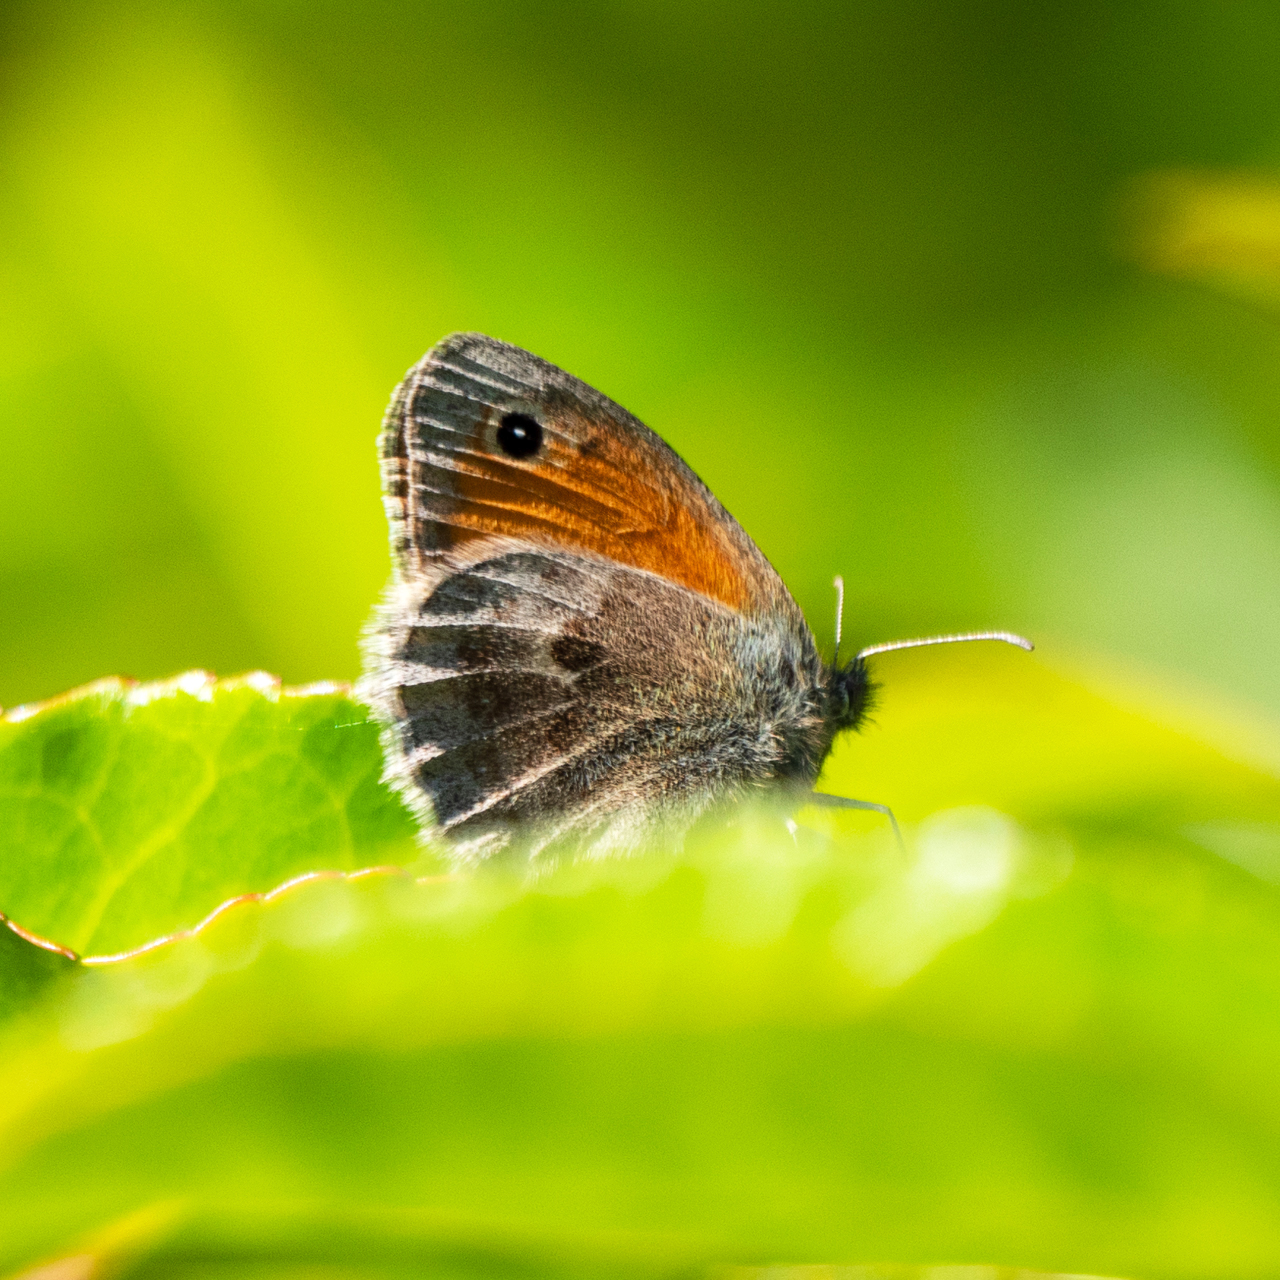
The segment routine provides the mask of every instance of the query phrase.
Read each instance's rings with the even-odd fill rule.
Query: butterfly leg
[[[905,852],[906,847],[899,826],[891,809],[882,804],[819,793],[815,791],[810,793],[808,799],[818,807],[855,809],[879,812],[888,818],[900,849]]]

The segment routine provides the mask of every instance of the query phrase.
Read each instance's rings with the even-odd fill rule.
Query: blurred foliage
[[[195,925],[228,895],[262,892],[297,874],[419,859],[397,805],[377,785],[373,731],[338,689],[294,697],[255,677],[198,701],[175,685],[151,701],[110,682],[0,729],[0,1019],[0,1270],[55,1257],[70,1276],[679,1275],[724,1262],[1001,1263],[1157,1277],[1280,1275],[1277,1145],[1280,700],[1280,351],[1280,12],[1266,5],[908,0],[904,3],[473,3],[12,0],[0,20],[0,702],[19,705],[113,673],[270,669],[291,683],[352,677],[358,632],[388,568],[373,441],[383,404],[402,371],[447,330],[479,328],[552,359],[638,412],[689,460],[771,557],[829,644],[832,573],[845,575],[852,641],[997,625],[1033,634],[1042,656],[912,653],[879,658],[880,724],[840,745],[823,785],[892,804],[908,828],[904,853],[866,816],[807,813],[793,838],[767,813],[672,854],[564,871],[528,886],[496,875],[423,884],[395,875],[319,880],[226,910],[198,934],[112,964],[81,965],[23,931],[96,955]],[[777,1275],[921,1276],[891,1266]]]
[[[1151,172],[1280,166],[1280,14],[1265,5],[1069,3],[1055,8],[962,0],[831,4],[493,3],[72,3],[51,7],[15,0],[0,17],[0,242],[0,701],[12,706],[115,671],[151,679],[191,667],[274,670],[291,683],[353,676],[356,633],[388,571],[373,444],[379,413],[400,373],[445,331],[477,327],[554,359],[635,410],[682,451],[773,559],[829,642],[833,572],[849,582],[849,632],[860,641],[980,625],[1008,625],[1073,654],[1102,653],[1237,702],[1280,712],[1280,672],[1270,657],[1280,618],[1280,367],[1275,319],[1244,301],[1167,277],[1129,245],[1133,184]],[[1274,228],[1275,208],[1260,202],[1254,221]]]
[[[1207,283],[1274,309],[1280,302],[1280,175],[1245,172],[1225,173],[1174,170],[1149,174],[1135,184],[1130,214],[1133,254],[1152,270]]]

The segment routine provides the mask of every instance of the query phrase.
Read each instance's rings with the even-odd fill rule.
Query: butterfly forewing
[[[443,341],[411,372],[391,405],[383,433],[384,486],[399,534],[393,541],[408,557],[458,549],[477,538],[501,536],[555,548],[587,552],[660,575],[747,613],[781,610],[798,618],[798,611],[775,571],[740,527],[681,459],[642,423],[592,388],[528,353],[478,334],[459,334]],[[543,428],[542,446],[528,458],[509,457],[497,442],[502,422],[511,414],[530,414]]]

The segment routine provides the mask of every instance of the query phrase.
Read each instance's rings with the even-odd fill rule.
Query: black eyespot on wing
[[[553,659],[558,665],[571,672],[580,672],[598,664],[602,659],[604,652],[603,646],[595,642],[568,635],[561,635],[551,642],[550,653]]]
[[[540,449],[543,438],[543,427],[533,418],[528,415],[519,413],[510,413],[505,415],[497,432],[497,442],[504,452],[515,458],[528,458]]]

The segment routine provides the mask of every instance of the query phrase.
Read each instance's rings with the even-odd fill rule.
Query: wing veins
[[[584,742],[575,752],[562,754],[551,764],[521,776],[502,791],[494,792],[473,808],[441,825],[443,829],[448,829],[479,815],[537,782],[579,760],[602,742],[617,733],[618,725],[616,721],[613,725]],[[664,716],[641,716],[633,719],[630,723],[637,726],[652,722],[666,720]],[[657,770],[651,770],[649,776]]]
[[[578,750],[558,756],[551,764],[521,776],[503,790],[493,792],[470,810],[451,819],[441,826],[446,830],[489,810],[497,804],[551,774],[578,760],[610,735],[606,732],[598,735],[581,744]]]
[[[492,476],[487,470],[455,465],[450,455],[457,457],[468,455],[490,464],[504,467],[509,474],[516,476],[530,474],[527,470],[505,462],[496,456],[471,449],[438,447],[410,456],[411,461],[419,467],[430,466],[443,471],[480,478],[494,484],[504,485],[528,493],[534,492],[527,481],[522,485]],[[644,514],[643,510],[619,491],[603,484],[584,486],[571,484],[572,471],[569,465],[547,459],[547,464],[555,467],[566,479],[562,480],[544,474],[532,473],[544,483],[591,502],[605,509],[628,515]],[[616,505],[600,500],[600,493],[618,500]],[[421,480],[415,480],[416,487],[427,488]]]
[[[496,509],[527,513],[527,507],[502,502],[482,499],[469,495],[464,497],[438,489],[420,479],[415,482],[414,487],[416,491],[465,503],[468,508],[485,506]],[[621,518],[635,520],[644,515],[636,508],[619,508],[596,502],[589,498],[585,500],[602,510]],[[511,490],[515,495],[545,503],[547,499],[540,499],[534,491],[520,488],[502,481],[480,476],[490,484]],[[621,532],[638,532],[654,528],[651,522],[645,521],[640,529],[626,528]],[[582,501],[580,494],[567,486],[558,486],[578,500]],[[597,520],[584,516],[591,524],[602,527]]]
[[[510,731],[526,727],[548,717],[562,712],[570,704],[567,700],[554,707],[535,712],[496,728],[490,729],[444,748],[429,742],[421,744],[403,757],[403,766],[411,769],[419,765],[441,759],[464,748],[473,746],[477,743],[501,737]]]
[[[428,367],[433,371],[447,371],[508,395],[519,394],[521,390],[525,392],[536,393],[537,389],[531,384],[512,375],[505,374],[487,365],[474,361],[468,361],[478,373],[446,360],[436,359]],[[492,378],[506,378],[510,385],[504,386]],[[489,377],[480,376],[480,372],[490,375]]]

